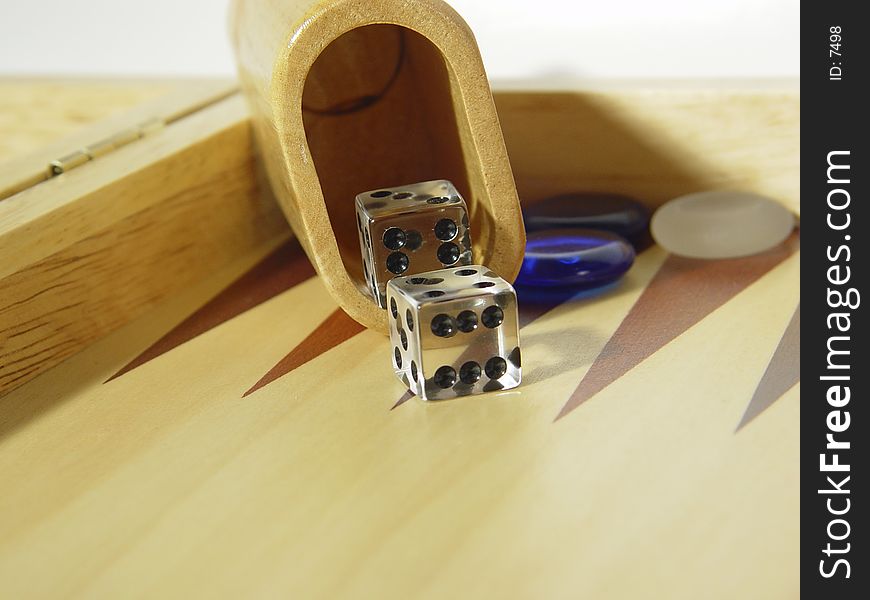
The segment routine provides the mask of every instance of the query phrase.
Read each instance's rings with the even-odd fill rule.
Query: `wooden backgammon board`
[[[257,175],[244,104],[231,84],[0,81],[0,187],[9,191],[0,202],[0,591],[3,597],[594,598],[793,598],[798,595],[799,299],[799,236],[761,256],[721,261],[686,260],[649,246],[620,285],[603,293],[567,299],[519,299],[525,381],[515,390],[431,404],[409,396],[390,368],[388,338],[347,318],[327,292]],[[798,95],[792,82],[763,87],[745,82],[673,84],[634,82],[557,91],[496,85],[496,102],[522,202],[577,189],[629,193],[655,206],[681,192],[737,186],[776,197],[798,213]],[[109,119],[143,121],[142,105],[160,106],[169,93],[186,99],[161,128],[60,175],[43,174],[57,137],[91,135]],[[101,205],[100,215],[88,216],[89,202]],[[41,165],[24,181],[25,165]]]

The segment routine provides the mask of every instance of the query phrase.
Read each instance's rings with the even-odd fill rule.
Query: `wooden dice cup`
[[[353,209],[354,197],[362,191],[440,178],[453,180],[469,205],[476,262],[484,263],[511,282],[521,266],[525,239],[518,198],[491,92],[475,40],[466,23],[441,0],[235,0],[231,14],[233,35],[242,85],[252,107],[260,155],[282,210],[332,296],[351,317],[368,327],[387,332],[386,317],[365,292]]]

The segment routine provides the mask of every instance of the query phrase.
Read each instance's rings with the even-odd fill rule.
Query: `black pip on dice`
[[[391,279],[387,285],[387,306],[394,369],[398,377],[416,394],[425,400],[436,400],[517,387],[521,380],[521,357],[516,293],[511,285],[484,266],[468,265]]]
[[[421,183],[371,191],[358,195],[356,199],[356,212],[366,283],[372,295],[381,308],[386,308],[386,284],[393,277],[428,271],[445,267],[470,264],[473,260],[467,207],[465,202],[451,182],[444,180]]]

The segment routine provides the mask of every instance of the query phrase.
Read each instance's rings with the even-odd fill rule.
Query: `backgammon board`
[[[721,261],[681,260],[654,246],[645,250],[621,284],[597,294],[563,298],[519,298],[525,381],[516,390],[429,404],[409,395],[391,372],[389,338],[358,325],[337,308],[293,236],[287,230],[250,247],[0,398],[0,590],[3,597],[560,598],[795,598],[799,591],[799,235],[764,255]],[[566,106],[553,96],[532,102],[505,92],[496,96],[521,195],[534,198],[554,183],[514,144],[533,123],[513,119],[540,106],[544,125]],[[686,95],[670,104],[660,99],[663,115],[687,110]],[[649,183],[654,198],[678,180]],[[28,328],[22,321],[3,331],[3,341]],[[691,92],[694,107],[713,96]],[[590,186],[604,187],[604,175]]]

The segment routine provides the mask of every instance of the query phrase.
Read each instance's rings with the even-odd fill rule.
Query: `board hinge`
[[[50,176],[56,176],[69,171],[99,157],[131,143],[165,127],[167,122],[159,116],[146,120],[134,127],[123,130],[95,143],[86,146],[50,162],[49,167]]]

